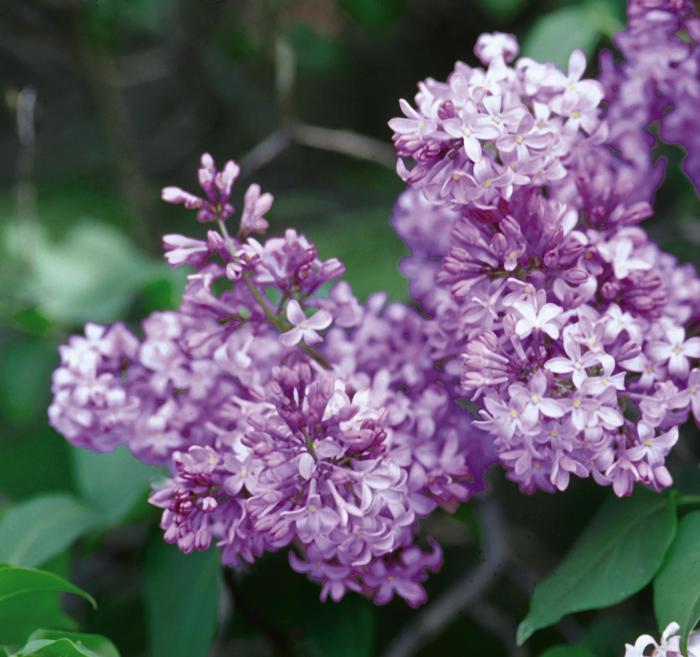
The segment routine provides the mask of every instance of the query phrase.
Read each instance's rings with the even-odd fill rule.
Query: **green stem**
[[[259,289],[255,287],[247,271],[243,271],[241,277],[247,288],[264,312],[267,319],[279,332],[284,332],[290,329],[291,325],[282,317],[274,313],[261,293]],[[323,355],[302,341],[299,346],[305,354],[320,364],[323,368],[328,370],[332,369],[331,365]],[[219,220],[218,225],[233,258],[237,259],[235,248],[233,242],[223,221]]]
[[[677,506],[700,506],[700,495],[683,495],[678,497],[677,502]]]

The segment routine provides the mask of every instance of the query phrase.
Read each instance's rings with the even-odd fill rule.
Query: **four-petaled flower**
[[[293,328],[279,335],[279,339],[285,346],[291,347],[303,341],[310,345],[320,342],[322,339],[318,331],[328,328],[332,322],[332,317],[328,311],[322,309],[317,311],[312,317],[307,318],[298,301],[292,300],[287,304],[286,315],[288,320],[291,324]]]
[[[559,336],[559,327],[555,320],[564,310],[561,306],[551,303],[546,303],[537,309],[533,302],[518,301],[513,304],[513,308],[522,316],[517,322],[515,328],[516,334],[522,339],[530,336],[533,332],[540,331],[544,332],[551,338],[556,340]]]
[[[685,339],[685,329],[679,326],[670,324],[666,327],[664,339],[652,342],[649,348],[649,355],[659,364],[668,364],[668,370],[673,376],[686,377],[689,371],[689,358],[700,358],[700,337]]]

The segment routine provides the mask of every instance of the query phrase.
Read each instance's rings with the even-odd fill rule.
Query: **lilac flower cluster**
[[[700,117],[695,109],[700,101],[700,19],[691,0],[630,0],[628,4],[629,23],[627,29],[616,36],[615,43],[624,56],[624,61],[618,64],[608,51],[601,57],[602,80],[609,101],[608,122],[610,126],[610,142],[632,166],[654,177],[652,188],[658,183],[663,172],[663,163],[652,165],[651,150],[657,140],[649,127],[654,125],[661,140],[682,145],[687,154],[683,166],[688,176],[700,191]]]
[[[586,64],[581,52],[572,54],[568,74],[525,58],[506,66],[518,51],[514,36],[482,35],[475,52],[488,65],[486,70],[458,63],[445,84],[429,79],[419,85],[415,110],[402,100],[405,117],[391,120],[401,171],[410,186],[396,205],[393,224],[412,252],[401,265],[415,299],[430,318],[427,331],[432,357],[443,364],[446,373],[460,378],[461,393],[480,404],[477,425],[492,435],[500,460],[510,476],[525,492],[564,490],[572,477],[593,477],[600,485],[611,485],[617,495],[629,495],[637,482],[659,490],[672,484],[665,460],[691,410],[700,422],[700,338],[691,335],[700,314],[700,280],[694,270],[660,251],[638,224],[650,215],[654,181],[620,154],[610,123],[620,110],[610,98],[607,121],[598,106],[603,96],[600,83],[581,79]],[[408,156],[415,162],[410,172],[402,160]]]
[[[231,161],[219,172],[210,156],[204,155],[199,170],[202,197],[172,187],[163,190],[163,199],[196,210],[199,221],[217,225],[203,240],[177,235],[164,236],[165,257],[171,266],[193,266],[179,310],[154,313],[143,322],[141,338],[120,323],[109,327],[91,325],[61,348],[61,366],[53,376],[54,401],[49,410],[50,423],[74,445],[104,452],[124,443],[141,461],[167,467],[171,476],[151,494],[150,502],[163,510],[162,522],[165,538],[186,553],[218,545],[224,563],[237,567],[252,562],[266,552],[289,548],[291,568],[322,583],[322,597],[338,600],[349,590],[360,592],[382,605],[398,594],[412,605],[422,604],[426,595],[421,582],[441,565],[441,548],[429,538],[425,550],[418,545],[418,521],[439,506],[451,511],[482,487],[482,472],[494,460],[489,437],[473,428],[426,348],[426,323],[417,312],[377,294],[361,305],[341,277],[345,267],[336,259],[320,260],[312,243],[293,230],[259,243],[250,233],[265,231],[272,197],[253,184],[246,191],[238,235],[230,235],[226,223],[235,211],[230,197],[239,167]]]
[[[429,78],[421,83],[415,99],[416,108],[401,99],[401,108],[405,116],[390,121],[399,158],[397,169],[400,176],[412,186],[423,191],[430,201],[453,208],[490,207],[500,199],[508,200],[516,189],[531,186],[556,186],[565,179],[567,162],[585,141],[601,139],[598,106],[603,97],[603,88],[598,81],[582,79],[585,68],[585,56],[578,50],[571,55],[567,74],[550,64],[543,64],[528,58],[520,58],[513,68],[505,63],[514,58],[519,49],[513,36],[497,34],[481,36],[475,51],[488,68],[473,68],[459,61],[445,84]],[[409,170],[406,158],[414,162]]]
[[[605,68],[602,82],[584,79],[585,56],[575,50],[565,71],[518,56],[518,42],[509,34],[482,34],[474,49],[484,68],[458,63],[446,82],[423,81],[413,105],[401,100],[403,117],[391,120],[400,176],[410,185],[397,202],[392,223],[412,252],[401,264],[419,311],[375,294],[362,305],[342,278],[345,267],[336,259],[321,260],[312,242],[292,229],[268,239],[252,237],[266,232],[273,198],[253,183],[245,193],[238,232],[228,232],[239,166],[230,161],[219,171],[210,155],[203,155],[199,172],[201,196],[167,186],[162,199],[190,208],[210,228],[204,240],[176,234],[164,236],[165,257],[171,267],[192,267],[179,309],[148,316],[138,336],[124,325],[92,325],[61,348],[61,365],[54,374],[50,423],[74,445],[103,452],[125,444],[139,460],[166,467],[170,476],[152,492],[150,502],[161,510],[165,539],[186,552],[218,546],[224,563],[238,568],[269,552],[288,548],[291,568],[322,583],[321,598],[339,600],[350,590],[384,604],[397,595],[416,606],[426,599],[422,581],[442,564],[440,546],[419,536],[419,521],[439,507],[451,512],[483,487],[483,471],[497,459],[524,492],[565,490],[573,477],[592,477],[622,497],[638,483],[660,490],[672,483],[665,461],[691,411],[700,423],[700,277],[650,241],[640,223],[652,214],[651,201],[663,170],[650,159],[653,140],[641,132],[653,121],[662,121],[662,138],[679,141],[688,110],[666,111],[682,93],[697,93],[697,21],[686,2],[632,1],[630,30],[618,40],[629,61]],[[663,32],[666,58],[658,70],[645,64],[647,50]],[[675,50],[668,45],[682,26],[688,35]],[[693,174],[697,153],[685,160],[688,173]],[[477,403],[477,421],[463,409]]]

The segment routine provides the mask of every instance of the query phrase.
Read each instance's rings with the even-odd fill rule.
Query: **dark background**
[[[444,80],[456,59],[473,60],[472,46],[480,31],[516,32],[528,53],[565,64],[571,49],[579,46],[592,56],[590,72],[595,72],[595,55],[625,23],[622,0],[569,2],[522,0],[0,0],[0,452],[0,503],[3,509],[39,494],[75,488],[75,451],[46,426],[50,373],[57,362],[56,347],[86,321],[138,320],[152,310],[176,306],[183,279],[160,262],[160,235],[165,232],[202,233],[185,212],[160,203],[159,188],[172,183],[194,190],[199,154],[209,150],[219,162],[232,158],[242,163],[244,184],[255,180],[278,199],[269,216],[274,231],[290,225],[305,231],[324,257],[340,257],[360,298],[382,288],[397,300],[407,300],[406,286],[395,265],[406,251],[387,223],[402,183],[395,174],[387,121],[398,112],[398,97],[412,98],[417,80],[430,76]],[[523,496],[498,472],[492,472],[490,501],[467,506],[455,517],[437,514],[426,525],[446,548],[446,568],[428,584],[431,600],[460,589],[467,604],[446,603],[434,636],[416,655],[533,655],[554,642],[585,640],[603,657],[621,654],[622,642],[653,626],[650,600],[642,596],[613,611],[580,615],[536,636],[528,649],[514,649],[515,627],[526,611],[532,584],[551,569],[608,492],[589,482],[574,482],[566,494]],[[339,607],[317,603],[318,589],[290,570],[283,555],[267,556],[239,581],[237,612],[230,613],[230,595],[221,594],[221,624],[213,654],[250,656],[280,653],[358,657],[382,654],[391,640],[424,616],[398,602],[380,610],[352,597]],[[111,530],[87,538],[50,565],[97,595],[99,612],[76,608],[84,628],[111,636],[125,657],[149,656],[149,605],[167,607],[167,601],[145,601],[143,579],[149,543],[159,540],[156,513],[143,502]],[[655,217],[647,224],[657,240],[684,261],[699,262],[698,198],[678,169],[682,152],[666,147],[657,154],[669,160],[669,177],[658,194]],[[696,431],[691,428],[674,453],[676,474],[697,460]],[[465,576],[476,570],[483,581]],[[187,602],[189,589],[178,591]]]

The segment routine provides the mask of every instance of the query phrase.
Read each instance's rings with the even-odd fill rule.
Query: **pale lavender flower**
[[[498,57],[502,57],[507,62],[512,61],[517,55],[519,51],[519,46],[515,35],[498,32],[481,34],[477,40],[474,50],[475,54],[484,65],[488,65],[492,61]]]
[[[520,314],[515,327],[515,332],[521,339],[529,336],[534,332],[543,332],[553,339],[559,338],[559,326],[555,320],[559,317],[563,310],[562,307],[552,303],[545,303],[539,307],[533,302],[515,302],[512,307]]]
[[[700,337],[686,339],[684,328],[667,323],[664,327],[661,339],[652,342],[649,347],[649,354],[657,363],[662,365],[666,364],[670,373],[675,376],[686,377],[689,372],[689,358],[700,358]]]
[[[290,347],[295,345],[302,341],[308,344],[314,344],[319,342],[323,339],[318,332],[329,327],[333,320],[329,312],[322,310],[317,311],[312,317],[307,318],[299,303],[295,300],[292,300],[288,303],[286,312],[287,318],[293,328],[286,332],[281,334],[279,339],[285,346]]]
[[[267,220],[263,217],[271,209],[274,199],[273,195],[268,193],[261,194],[261,189],[259,185],[255,183],[249,186],[244,198],[244,205],[241,217],[239,236],[243,238],[248,234],[253,232],[260,233],[265,233],[269,226]]]

